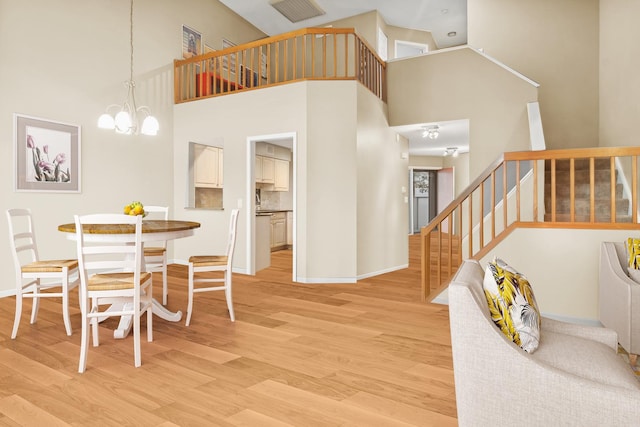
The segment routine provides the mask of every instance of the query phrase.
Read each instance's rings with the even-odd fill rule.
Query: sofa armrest
[[[617,352],[618,342],[618,335],[614,330],[602,327],[589,326],[564,322],[544,317],[541,318],[541,326],[542,330],[541,335],[543,340],[544,332],[545,330],[574,336],[602,343],[610,347]]]

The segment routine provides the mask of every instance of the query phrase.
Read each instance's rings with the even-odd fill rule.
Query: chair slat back
[[[20,275],[21,266],[39,260],[39,258],[31,213],[30,209],[23,209],[17,208],[15,209],[8,209],[6,212],[8,223],[10,238],[10,244],[15,267]]]
[[[147,219],[160,219],[169,220],[169,206],[160,206],[150,205],[144,207],[144,211],[148,214]],[[148,242],[146,246],[161,247],[166,249],[167,243],[166,241],[158,241],[156,242]]]
[[[108,271],[127,271],[135,273],[134,280],[138,284],[141,270],[142,250],[142,217],[119,214],[91,214],[93,215],[74,216],[76,228],[77,252],[82,286],[86,289],[88,277],[92,274]],[[134,228],[132,234],[120,234],[116,242],[105,243],[87,238],[82,227],[88,224],[107,224],[130,225]]]

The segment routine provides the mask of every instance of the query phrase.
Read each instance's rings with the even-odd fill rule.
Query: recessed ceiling
[[[286,18],[270,5],[270,0],[219,0],[225,5],[269,36],[277,35],[298,29],[307,27],[322,26],[327,23],[357,15],[377,9],[387,24],[399,27],[426,31],[430,31],[438,48],[443,48],[467,44],[467,0],[314,0],[318,7],[324,11],[323,15],[293,23]],[[450,37],[448,33],[456,33]]]
[[[392,129],[409,140],[409,154],[413,156],[443,156],[447,148],[457,148],[459,153],[465,153],[469,152],[469,122],[467,119],[432,123],[424,123],[393,127]],[[424,129],[436,125],[438,126],[438,137],[434,139],[423,137]]]

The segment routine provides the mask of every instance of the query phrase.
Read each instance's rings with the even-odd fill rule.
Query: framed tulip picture
[[[14,157],[15,173],[14,177],[15,191],[66,192],[80,192],[80,144],[81,140],[80,126],[17,114],[14,114]]]

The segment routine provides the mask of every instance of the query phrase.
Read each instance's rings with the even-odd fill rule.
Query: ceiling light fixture
[[[433,125],[435,126],[431,126],[423,128],[422,138],[426,138],[433,139],[437,139],[439,135],[439,126],[437,125]]]
[[[133,79],[133,0],[131,0],[130,5],[130,80],[123,82],[127,88],[127,95],[122,105],[113,104],[106,108],[107,111],[98,118],[98,127],[105,129],[115,129],[116,133],[131,134],[157,135],[159,128],[159,124],[157,119],[151,115],[149,107],[143,106],[137,107],[135,96],[135,82]],[[144,115],[141,127],[138,121],[140,119],[139,115]],[[115,112],[115,116],[109,113],[110,110]]]
[[[459,151],[458,147],[449,147],[447,148],[446,148],[443,154],[445,157],[450,155],[453,157],[458,157]]]

